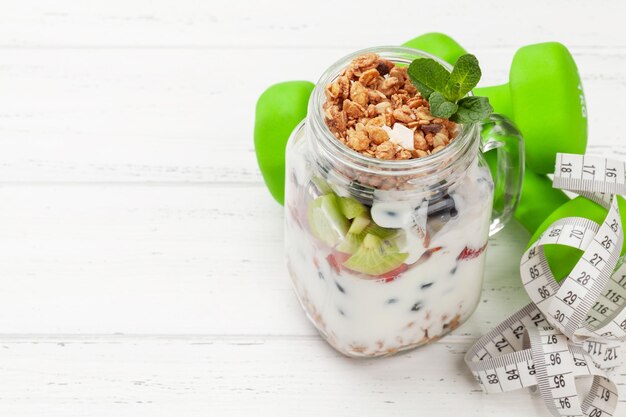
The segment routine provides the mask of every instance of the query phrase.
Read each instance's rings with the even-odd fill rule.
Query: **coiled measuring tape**
[[[620,161],[570,154],[558,154],[553,183],[554,187],[576,192],[606,207],[609,212],[601,225],[585,218],[573,217],[563,218],[552,224],[524,254],[520,264],[520,273],[523,284],[532,302],[511,316],[479,340],[466,354],[465,361],[486,393],[504,392],[525,387],[538,387],[546,406],[554,416],[577,416],[598,417],[613,416],[618,400],[618,391],[611,379],[611,372],[621,364],[621,347],[626,337],[626,263],[616,269],[624,238],[616,195],[626,195],[626,164]],[[565,245],[583,250],[582,257],[562,283],[556,281],[549,267],[543,247],[549,244]],[[574,380],[584,376],[593,378],[590,390],[586,395],[579,395]]]

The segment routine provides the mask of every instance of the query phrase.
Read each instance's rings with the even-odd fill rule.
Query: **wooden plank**
[[[626,46],[621,19],[625,10],[621,0],[604,1],[601,7],[591,2],[580,0],[565,3],[528,0],[522,5],[513,6],[492,0],[479,0],[468,3],[444,0],[430,4],[425,8],[406,1],[385,5],[372,0],[361,1],[357,7],[352,3],[321,0],[304,8],[300,3],[285,0],[273,1],[271,6],[252,0],[233,0],[223,4],[196,0],[173,3],[167,0],[152,0],[133,1],[115,0],[104,2],[63,0],[52,3],[42,0],[36,1],[4,0],[0,13],[0,38],[5,46],[137,46],[213,46],[243,48],[262,46],[290,47],[299,50],[303,47],[340,45],[356,48],[374,44],[393,44],[429,31],[447,31],[470,46],[517,45],[555,39],[574,45],[599,47]],[[344,30],[338,29],[338,20],[350,22]],[[567,9],[576,12],[564,14]]]
[[[443,416],[550,416],[539,395],[523,390],[486,396],[472,378],[461,359],[470,343],[438,343],[395,357],[376,360],[356,360],[343,358],[318,339],[228,338],[143,338],[30,336],[23,337],[4,337],[0,339],[2,380],[7,382],[0,385],[0,411],[4,415],[89,416],[172,416],[247,416],[252,415],[293,416],[348,415],[373,416],[405,414],[413,410],[420,415]],[[626,376],[622,373],[615,377],[622,391]],[[618,410],[623,410],[626,405],[622,397]]]
[[[0,275],[2,282],[0,293],[0,328],[7,333],[99,333],[269,335],[314,335],[315,331],[305,318],[296,300],[283,262],[282,211],[261,186],[96,186],[85,185],[31,186],[0,186]],[[517,258],[521,255],[528,236],[516,223],[491,240],[483,302],[470,322],[458,330],[457,334],[475,337],[528,301],[518,278]]]
[[[228,65],[234,54],[229,50],[209,49],[153,50],[149,49],[9,50],[0,50],[0,92],[0,140],[4,148],[0,155],[0,181],[17,182],[234,182],[259,183],[261,178],[256,165],[252,138],[255,101],[265,87],[275,82],[290,79],[315,79],[329,63],[347,53],[350,49],[308,49],[299,51],[297,61],[292,50],[268,49],[246,51],[247,60],[255,63],[251,72],[249,65]],[[626,96],[626,53],[597,51],[586,49],[576,55],[585,83],[590,112],[590,145],[616,146],[619,152],[625,152],[612,98]],[[506,79],[513,48],[505,52],[488,48],[476,50],[485,69],[484,85],[498,83]]]

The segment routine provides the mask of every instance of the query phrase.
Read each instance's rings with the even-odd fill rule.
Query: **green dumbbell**
[[[545,174],[553,172],[556,152],[573,153],[585,153],[587,138],[587,123],[585,102],[580,79],[575,62],[566,47],[556,41],[525,46],[519,49],[514,56],[509,75],[510,83],[501,85],[474,89],[475,95],[488,97],[495,110],[513,120],[525,139],[526,149],[526,166],[536,173]],[[441,57],[452,64],[464,51],[455,41],[443,34],[426,34],[407,42],[403,45],[435,54],[439,51],[446,50],[451,51]]]
[[[544,175],[538,174],[526,168],[524,175],[520,201],[514,217],[531,233],[535,231],[546,217],[569,200],[566,194],[559,190],[552,187],[552,181]],[[427,33],[411,40],[402,45],[424,51],[436,56],[452,64],[462,55],[467,52],[454,40],[443,33]],[[527,154],[535,149],[544,145],[543,141],[537,137],[527,139],[522,129],[526,144],[525,148]],[[497,100],[492,103],[496,112],[506,114],[509,109],[508,105],[502,106],[503,100]],[[493,173],[496,165],[496,152],[489,152],[485,154]],[[481,88],[474,89],[475,95],[486,95],[485,90],[493,89],[494,87]],[[561,141],[569,140],[567,136],[560,135],[554,140]],[[586,146],[586,128],[583,137],[583,141]],[[554,161],[550,170],[554,170]],[[538,44],[537,48],[544,44]],[[522,48],[529,48],[533,45]],[[508,117],[513,118],[509,113]]]
[[[284,204],[285,164],[285,150],[287,141],[291,133],[300,122],[306,117],[308,101],[315,85],[308,81],[288,81],[272,85],[264,91],[257,101],[254,134],[255,149],[258,163],[265,182],[271,194],[280,204]]]

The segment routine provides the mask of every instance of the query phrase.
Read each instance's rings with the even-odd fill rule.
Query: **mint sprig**
[[[424,98],[429,101],[431,114],[436,117],[446,118],[458,123],[478,123],[493,113],[493,109],[487,97],[465,97],[477,84],[482,76],[478,61],[474,55],[466,54],[458,58],[452,72],[448,72],[441,64],[431,58],[417,58],[410,65],[407,72],[412,82]]]

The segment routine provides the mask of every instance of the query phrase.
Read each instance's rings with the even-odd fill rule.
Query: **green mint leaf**
[[[466,54],[458,59],[451,73],[435,60],[428,58],[418,58],[411,63],[407,71],[410,79],[423,96],[429,101],[431,114],[436,117],[445,118],[458,123],[477,123],[483,120],[493,113],[493,109],[486,97],[465,97],[477,84],[481,77],[481,72],[478,61],[474,55]]]
[[[458,101],[458,109],[455,114],[450,117],[451,120],[457,123],[466,124],[473,123],[477,123],[483,120],[493,113],[493,109],[487,97],[466,97]],[[431,108],[431,114],[433,114]]]
[[[445,91],[445,95],[448,100],[456,102],[463,97],[476,86],[481,77],[481,72],[477,58],[473,55],[469,54],[465,54],[460,57],[455,64],[453,70],[450,74]]]
[[[436,91],[429,96],[430,111],[433,116],[443,118],[449,118],[456,113],[458,109],[458,105],[454,103],[449,101],[440,93]]]
[[[407,71],[408,75],[412,82],[420,92],[424,98],[428,99],[433,92],[433,91],[444,92],[450,76],[450,74],[443,66],[434,60],[429,58],[420,58],[413,61],[410,65]]]

